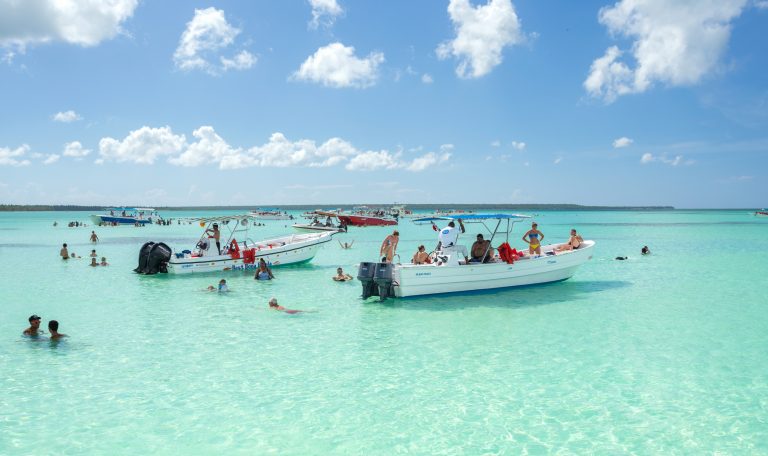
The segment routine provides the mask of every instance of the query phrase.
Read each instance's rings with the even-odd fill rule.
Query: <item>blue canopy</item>
[[[413,219],[413,223],[420,223],[438,221],[449,221],[461,219],[462,221],[483,220],[493,219],[496,220],[511,220],[520,221],[524,219],[530,218],[530,216],[515,214],[500,214],[456,214],[434,217],[425,217]]]

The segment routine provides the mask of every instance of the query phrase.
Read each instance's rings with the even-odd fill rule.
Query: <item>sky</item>
[[[682,208],[763,208],[768,204],[768,133],[768,0],[622,0],[617,2],[516,0],[390,0],[386,2],[355,0],[208,1],[113,0],[102,1],[0,0],[0,204],[140,205],[144,206],[434,203],[534,203],[633,206],[661,205]]]

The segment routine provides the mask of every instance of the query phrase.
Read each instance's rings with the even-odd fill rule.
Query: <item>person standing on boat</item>
[[[533,222],[532,225],[532,229],[526,232],[522,238],[522,240],[529,244],[529,252],[532,256],[535,253],[539,255],[541,254],[541,243],[544,239],[544,235],[537,227],[537,223]]]
[[[456,252],[462,254],[468,263],[468,253],[466,247],[462,245],[457,245],[459,234],[465,232],[465,228],[462,219],[457,219],[460,227],[460,232],[455,223],[452,219],[446,227],[442,229],[439,233],[438,239],[439,241],[437,249],[447,253]]]
[[[210,234],[209,238],[213,238],[215,241],[217,248],[218,255],[221,255],[220,243],[220,239],[221,233],[219,230],[218,224],[214,222],[211,229],[207,229],[205,233],[206,234],[210,233]]]
[[[393,258],[396,253],[396,249],[399,241],[399,233],[396,229],[392,234],[388,235],[384,240],[381,246],[379,256],[382,257],[382,261],[386,262],[391,263]]]

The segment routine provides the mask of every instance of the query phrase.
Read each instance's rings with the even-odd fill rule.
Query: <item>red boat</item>
[[[380,226],[397,225],[397,220],[393,218],[387,217],[348,214],[344,215],[340,214],[336,216],[342,223],[348,226],[357,226],[361,227],[368,226]]]

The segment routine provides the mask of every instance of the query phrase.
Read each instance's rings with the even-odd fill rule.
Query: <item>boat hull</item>
[[[360,227],[369,226],[386,226],[397,225],[397,220],[386,218],[355,215],[338,215],[339,220],[345,223],[349,226],[356,226]]]
[[[460,265],[416,265],[408,264],[396,265],[394,269],[394,293],[396,297],[404,297],[485,290],[539,284],[565,280],[573,276],[579,266],[592,258],[594,241],[585,241],[579,250],[560,252],[553,256],[544,255],[537,258],[525,258],[510,264],[501,262],[495,263]],[[546,246],[543,251],[550,251],[555,246]]]
[[[91,219],[93,223],[97,225],[102,223],[109,224],[115,224],[113,223],[121,224],[134,225],[137,223],[142,224],[151,224],[153,220],[149,219],[140,219],[133,217],[112,216],[108,215],[90,215]]]
[[[316,226],[308,224],[294,224],[292,226],[294,230],[301,232],[342,232],[339,228],[334,227]]]
[[[246,248],[257,248],[254,263],[245,263],[243,258],[233,258],[229,255],[219,255],[177,258],[174,254],[168,263],[167,268],[169,274],[182,274],[205,273],[236,270],[244,271],[257,269],[259,260],[264,259],[271,267],[302,263],[312,260],[323,244],[330,241],[333,233],[316,233],[314,236],[310,234],[289,236],[267,240],[256,243],[248,243]],[[290,241],[283,245],[278,245],[286,240]]]

